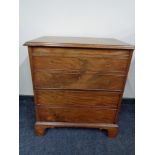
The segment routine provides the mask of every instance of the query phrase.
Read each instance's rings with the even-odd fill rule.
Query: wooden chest
[[[36,135],[43,135],[46,128],[61,127],[82,127],[106,129],[109,137],[116,137],[118,130],[118,115],[129,68],[132,55],[134,48],[133,46],[114,39],[89,38],[67,37],[43,37],[26,42],[24,45],[28,46],[32,77],[35,100],[36,121],[35,126]]]

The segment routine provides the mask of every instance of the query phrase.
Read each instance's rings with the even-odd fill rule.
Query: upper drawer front
[[[85,70],[89,71],[108,72],[120,72],[125,73],[127,69],[127,65],[128,63],[127,59],[121,59],[105,58],[101,58],[93,57],[95,58],[89,57],[58,57],[37,56],[33,57],[34,68],[37,69],[43,69],[62,70]]]
[[[36,48],[38,47],[34,48],[32,53],[33,59],[33,63],[34,69],[42,69],[63,70],[79,70],[96,71],[107,72],[105,71],[112,72],[124,72],[126,71],[128,62],[129,54],[128,50],[107,50],[81,49],[61,48]]]
[[[64,107],[68,106],[83,107],[88,107],[103,106],[117,108],[120,98],[120,93],[115,92],[95,91],[81,91],[75,90],[77,91],[71,90],[35,90],[36,100],[36,104],[47,105],[49,105],[55,107]]]
[[[114,90],[118,90],[118,91],[123,89],[124,80],[124,76],[120,75],[110,75],[106,74],[106,75],[96,73],[94,74],[84,72],[79,74],[77,73],[65,73],[61,72],[55,73],[43,71],[35,71],[34,76],[34,84],[35,88],[39,89],[44,88],[49,88],[68,89],[95,89]]]
[[[35,56],[51,56],[58,57],[56,56],[65,57],[95,57],[93,56],[100,57],[107,57],[120,58],[127,59],[129,56],[129,51],[127,50],[118,50],[110,49],[112,50],[100,49],[89,49],[73,48],[62,48],[46,47],[35,47],[34,46],[32,55]]]

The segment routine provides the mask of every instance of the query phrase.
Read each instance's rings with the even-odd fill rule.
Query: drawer
[[[85,72],[81,73],[67,73],[59,72],[55,73],[48,71],[35,71],[34,76],[34,85],[36,89],[45,88],[67,89],[95,89],[114,90],[122,90],[124,83],[124,76],[120,75],[102,74],[97,74],[99,73],[93,74]]]
[[[129,57],[130,52],[129,50],[125,50],[109,49],[91,49],[73,48],[66,48],[50,47],[33,47],[32,54],[32,56],[42,56],[63,57],[93,57],[91,58],[98,57],[98,58],[105,57],[109,57],[119,59],[128,59]]]
[[[42,121],[57,122],[66,122],[83,123],[113,123],[114,121],[117,110],[108,109],[96,108],[75,108],[71,107],[63,108],[53,108],[46,106],[38,106],[36,107],[37,111],[38,121]]]
[[[110,107],[117,108],[118,102],[119,104],[120,96],[122,94],[113,92],[97,91],[85,91],[63,90],[35,90],[36,100],[36,102],[37,104],[48,105],[55,107],[63,107],[67,106],[84,107],[103,106],[107,106]]]
[[[126,59],[121,59],[107,58],[91,57],[56,57],[38,56],[34,56],[33,59],[33,65],[36,70],[40,69],[44,69],[61,70],[69,70],[67,71],[74,70],[82,70],[102,72],[118,72],[125,73],[127,69],[128,64],[128,60]]]

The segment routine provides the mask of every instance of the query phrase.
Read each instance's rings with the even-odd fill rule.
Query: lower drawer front
[[[116,108],[118,105],[120,99],[120,95],[122,94],[115,92],[95,91],[81,91],[75,90],[77,91],[71,90],[35,90],[36,100],[36,104],[48,105],[56,107],[60,106],[64,107],[65,106],[90,106],[88,107],[97,106],[106,106]]]
[[[115,116],[116,114],[116,110],[99,108],[76,108],[72,107],[66,108],[53,108],[45,106],[39,106],[35,107],[37,108],[38,121],[57,122],[64,122],[81,123],[114,123]]]

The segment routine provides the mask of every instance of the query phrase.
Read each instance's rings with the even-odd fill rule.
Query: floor
[[[20,125],[20,155],[134,155],[135,153],[135,105],[129,101],[122,104],[121,109],[119,123],[119,133],[116,139],[109,139],[106,134],[106,132],[101,131],[97,129],[69,128],[65,128],[49,129],[45,136],[41,137],[35,136],[33,128],[35,120],[34,110],[34,106],[32,97],[24,97],[19,100],[20,113],[19,111],[20,117],[19,123]]]

